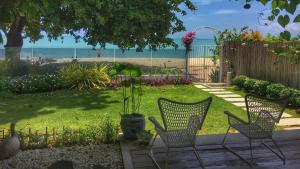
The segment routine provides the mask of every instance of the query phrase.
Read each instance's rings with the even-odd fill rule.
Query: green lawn
[[[50,128],[67,126],[73,128],[81,128],[90,125],[96,125],[106,113],[112,117],[118,123],[122,109],[122,92],[121,88],[116,90],[96,90],[87,92],[69,91],[58,91],[51,93],[46,93],[30,95],[6,95],[2,94],[0,97],[0,128],[8,128],[10,121],[17,121],[17,129],[26,129],[30,127],[34,130],[43,130],[47,126]],[[243,110],[223,100],[190,85],[191,86],[174,86],[152,87],[144,87],[145,94],[142,99],[141,111],[147,116],[154,116],[161,121],[161,119],[157,104],[157,100],[159,97],[163,97],[178,101],[193,102],[204,99],[210,96],[213,96],[213,101],[203,128],[203,133],[209,134],[218,133],[225,133],[227,126],[227,118],[223,113],[224,110],[228,110],[237,115],[242,116]],[[153,129],[153,127],[147,120],[146,129]]]

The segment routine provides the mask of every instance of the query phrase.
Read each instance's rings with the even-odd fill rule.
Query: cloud
[[[285,30],[276,22],[268,26],[263,26],[261,25],[257,27],[260,30],[265,34],[268,33],[276,34],[277,35],[281,32]],[[298,34],[299,34],[300,30],[300,24],[298,23],[291,23],[286,26],[286,30],[290,31],[290,34],[291,32],[292,36],[294,36]]]
[[[208,5],[219,2],[225,1],[227,0],[193,0],[191,1],[195,4],[202,5]]]
[[[230,14],[234,14],[242,12],[241,11],[230,9],[221,9],[213,13],[216,15]]]

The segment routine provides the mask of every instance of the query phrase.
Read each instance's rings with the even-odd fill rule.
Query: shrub
[[[243,85],[245,90],[248,91],[248,92],[253,90],[254,88],[254,86],[257,80],[253,79],[247,78],[245,82],[244,81],[244,85]]]
[[[267,88],[266,92],[268,97],[273,98],[278,98],[280,97],[280,93],[281,93],[284,88],[285,90],[285,86],[281,84],[277,83],[278,84],[271,84],[267,86]]]
[[[46,75],[26,75],[21,77],[11,78],[6,80],[5,84],[5,88],[14,93],[20,94],[27,93],[45,92],[52,91],[64,88],[65,86],[62,78],[58,75],[44,74]]]
[[[254,85],[253,88],[254,91],[257,95],[264,96],[266,95],[266,91],[267,87],[270,83],[268,81],[258,80],[257,80]]]
[[[111,117],[106,114],[103,119],[100,127],[102,142],[105,143],[115,143],[117,141],[119,132],[119,126],[114,123]]]
[[[26,61],[17,61],[19,62],[8,63],[4,63],[6,62],[1,63],[1,74],[12,77],[22,76],[30,74],[32,70],[32,66],[30,62]]]
[[[153,135],[150,130],[145,130],[139,133],[138,134],[138,142],[140,145],[144,145],[145,146],[149,145],[150,142],[153,136]]]
[[[280,93],[280,97],[289,96],[290,96],[290,102],[291,106],[298,107],[300,107],[300,91],[295,89],[290,88],[287,88],[283,89]]]
[[[99,65],[95,64],[95,65],[90,67],[81,65],[82,64],[76,63],[72,63],[60,69],[59,73],[63,78],[65,81],[66,85],[70,87],[71,88],[80,89],[78,90],[87,89],[96,89],[104,87],[106,83],[110,82],[110,78],[108,74],[108,66],[106,65]]]
[[[233,84],[239,87],[239,88],[243,88],[244,86],[245,81],[247,80],[247,76],[241,75],[236,76],[233,80]]]

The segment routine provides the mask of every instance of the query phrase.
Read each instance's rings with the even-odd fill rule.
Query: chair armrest
[[[165,130],[154,117],[150,116],[148,119],[150,120],[148,121],[151,121],[154,125],[157,132],[164,132]]]
[[[248,123],[236,116],[230,112],[228,111],[224,111],[224,115],[225,113],[228,117],[229,123],[230,125],[232,121],[231,120],[237,121],[238,123],[247,124],[248,124]]]

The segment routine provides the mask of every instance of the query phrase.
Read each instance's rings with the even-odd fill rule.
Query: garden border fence
[[[285,57],[276,55],[273,51],[276,48],[282,48],[290,46],[295,46],[300,47],[300,43],[293,42],[285,43],[277,43],[255,42],[227,41],[223,44],[222,49],[222,53],[224,61],[221,62],[221,67],[224,67],[221,78],[224,82],[226,73],[231,69],[235,75],[245,75],[254,78],[284,84],[284,85],[300,89],[300,63],[295,64],[290,57]]]

